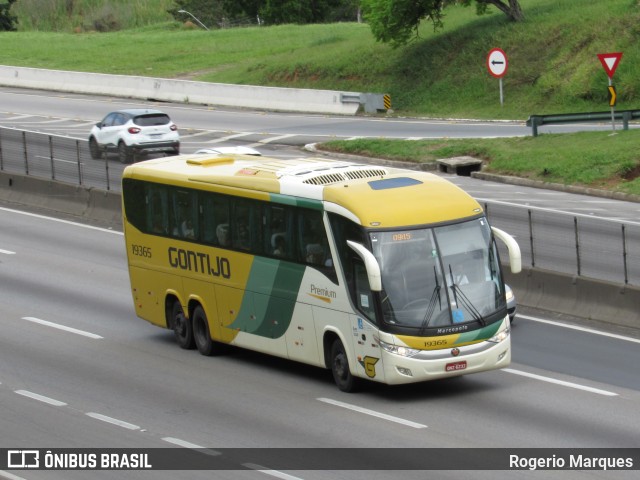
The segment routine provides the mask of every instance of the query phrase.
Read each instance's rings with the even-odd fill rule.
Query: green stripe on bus
[[[240,310],[235,320],[229,327],[230,328],[269,338],[278,338],[285,334],[291,322],[305,267],[297,264],[271,259],[256,257],[253,262]]]
[[[272,193],[270,195],[270,200],[277,203],[322,211],[323,207],[322,202],[318,200],[308,199],[287,195]]]
[[[482,329],[469,332],[461,333],[456,344],[459,344],[477,341],[481,340],[485,340],[494,336],[498,331],[502,324],[502,320],[499,320],[490,325],[482,328]]]

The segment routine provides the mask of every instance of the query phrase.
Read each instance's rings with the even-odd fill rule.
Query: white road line
[[[421,424],[397,417],[378,412],[354,405],[326,398],[317,398],[317,400],[326,403],[344,408],[390,421],[419,429],[424,428],[429,428],[425,425]]]
[[[34,317],[22,317],[22,319],[28,321],[50,327],[65,331],[79,335],[94,339],[102,339],[102,336],[81,330],[44,320]]]
[[[217,139],[205,142],[203,143],[210,144],[221,143],[232,139],[239,138],[246,136],[252,135],[255,133],[251,132],[243,132],[245,133],[240,133],[223,137],[221,137]]]
[[[32,392],[24,390],[16,390],[15,393],[23,396],[27,397],[55,406],[66,406],[67,403],[48,397]]]
[[[518,318],[521,318],[540,323],[543,323],[553,325],[559,327],[581,331],[587,333],[603,336],[620,340],[636,343],[640,343],[640,339],[635,338],[596,330],[584,327],[573,325],[566,324],[554,321],[539,318],[521,314],[518,314]]]
[[[253,470],[273,477],[278,478],[285,480],[303,480],[299,477],[293,476],[276,470],[272,470],[262,466],[256,464],[246,463],[241,465],[245,467]]]
[[[618,396],[617,393],[612,392],[565,381],[526,372],[514,369],[506,368],[507,369],[502,369],[502,371],[546,382],[593,393],[606,396]]]
[[[0,478],[8,480],[27,480],[23,477],[20,477],[5,471],[0,470]]]
[[[207,447],[205,447],[185,441],[174,437],[163,437],[162,440],[169,443],[186,448],[193,449],[204,449]]]
[[[297,134],[284,134],[286,135],[282,135],[262,140],[261,139],[258,143],[262,144],[266,144],[274,142],[280,140],[292,137],[297,136]]]
[[[8,255],[14,255],[15,253],[15,252],[7,250],[1,249],[0,248],[0,253]]]
[[[7,208],[3,207],[0,207],[0,211],[4,211],[23,215],[28,216],[35,218],[43,219],[65,224],[72,225],[85,228],[119,235],[123,236],[123,232],[119,232],[113,230],[80,223],[37,214]]]
[[[489,198],[476,197],[476,201],[511,206],[533,210],[555,213],[565,215],[573,216],[581,218],[597,219],[608,222],[619,222],[618,220],[610,218],[580,213],[564,210],[522,204],[514,202],[497,200]],[[625,220],[624,223],[628,225],[640,226],[640,222],[629,220]]]
[[[131,430],[139,430],[141,427],[124,421],[107,416],[97,413],[93,412],[89,412],[85,414],[92,418],[124,428]]]
[[[185,448],[196,450],[200,453],[204,455],[213,456],[217,456],[222,454],[215,450],[205,447],[186,441],[173,437],[163,437],[162,440],[171,444]]]

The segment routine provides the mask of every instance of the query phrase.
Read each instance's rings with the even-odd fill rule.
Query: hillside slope
[[[190,29],[173,22],[157,23],[148,27],[108,33],[86,32],[82,33],[0,32],[0,64],[72,70],[179,78],[216,82],[390,93],[396,114],[447,117],[523,119],[534,113],[545,113],[607,110],[607,77],[596,54],[621,51],[624,55],[614,78],[618,94],[618,109],[640,108],[640,6],[638,0],[608,0],[602,3],[583,0],[520,0],[527,19],[522,23],[510,23],[494,8],[488,15],[476,16],[474,8],[451,7],[446,10],[443,29],[435,33],[426,21],[419,39],[406,47],[395,49],[375,42],[367,24],[291,25],[207,31]],[[504,106],[500,107],[498,81],[488,74],[485,62],[488,50],[500,46],[506,53],[510,63],[504,82]]]

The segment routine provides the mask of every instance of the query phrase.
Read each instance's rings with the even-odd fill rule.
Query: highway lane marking
[[[53,406],[66,406],[67,403],[48,397],[32,392],[24,390],[16,390],[15,393],[41,402],[46,403]]]
[[[297,136],[297,134],[286,134],[278,136],[277,136],[262,140],[261,140],[257,143],[264,144],[271,143],[280,140]]]
[[[597,219],[605,221],[619,223],[619,220],[610,218],[569,211],[543,207],[528,205],[507,201],[495,200],[488,198],[476,197],[476,201],[511,206],[528,209],[573,216],[582,218]],[[629,220],[625,220],[624,223],[628,225],[640,226],[640,222]]]
[[[20,477],[5,471],[0,470],[0,478],[8,480],[27,480],[23,477]]]
[[[127,422],[111,417],[97,413],[93,412],[89,412],[85,414],[92,418],[124,428],[131,430],[139,430],[141,427],[137,425]]]
[[[543,376],[522,371],[509,368],[504,368],[502,371],[546,382],[593,393],[606,396],[618,396],[618,394],[616,393],[587,386]]]
[[[269,469],[266,467],[255,464],[246,463],[241,465],[250,469],[273,477],[278,478],[285,480],[302,480],[301,478],[278,471]]]
[[[600,331],[589,328],[574,325],[566,324],[554,321],[526,315],[518,314],[518,318],[521,318],[540,323],[543,323],[553,325],[559,327],[576,330],[583,332],[607,337],[616,339],[640,344],[640,339],[635,338],[622,335],[605,332]]]
[[[408,420],[386,414],[354,405],[327,398],[317,398],[318,401],[358,412],[397,423],[417,429],[428,428],[426,425],[421,424]]]
[[[120,232],[113,230],[105,228],[93,226],[71,221],[47,216],[38,214],[11,209],[3,207],[0,207],[0,211],[5,211],[7,212],[19,214],[36,218],[48,220],[64,224],[72,225],[85,228],[123,236],[123,232]]]
[[[44,320],[34,317],[22,317],[22,319],[28,321],[50,327],[65,331],[79,335],[94,339],[103,339],[102,336],[85,331]]]
[[[217,139],[204,142],[204,143],[209,144],[219,143],[233,139],[240,138],[246,136],[253,135],[256,133],[250,132],[242,132],[244,133],[239,133],[222,137],[221,137]]]
[[[0,249],[0,253],[8,255],[14,255],[16,252],[11,251],[2,249]]]

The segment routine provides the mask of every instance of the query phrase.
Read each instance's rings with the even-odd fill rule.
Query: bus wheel
[[[190,319],[186,318],[180,304],[177,300],[173,305],[172,312],[172,321],[175,338],[179,346],[184,349],[192,349],[195,347],[193,331],[192,325]]]
[[[197,305],[193,313],[193,333],[196,346],[198,350],[202,355],[209,356],[213,355],[215,352],[215,346],[210,334],[207,317],[202,307]]]
[[[346,392],[353,392],[357,390],[358,386],[358,379],[353,376],[350,371],[347,355],[344,347],[342,343],[338,338],[333,343],[331,349],[331,367],[334,380],[340,390]]]

